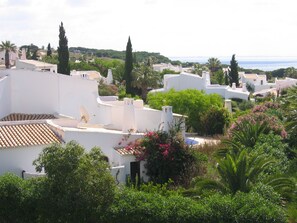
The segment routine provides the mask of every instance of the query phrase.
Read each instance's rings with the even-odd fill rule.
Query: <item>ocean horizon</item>
[[[249,56],[243,57],[238,56],[236,59],[238,63],[239,67],[241,67],[247,69],[257,69],[265,71],[271,71],[279,69],[284,68],[292,67],[297,68],[297,57],[255,57]],[[207,63],[207,60],[211,57],[206,57],[199,56],[195,57],[168,57],[172,60],[178,60],[182,62],[194,62],[203,63],[201,64]],[[223,64],[230,64],[231,57],[217,57],[221,62]]]

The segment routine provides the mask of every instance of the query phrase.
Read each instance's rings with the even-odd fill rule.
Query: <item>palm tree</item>
[[[201,190],[208,189],[213,189],[218,190],[224,193],[230,193],[234,194],[238,191],[245,192],[249,192],[255,184],[260,183],[260,182],[267,185],[272,186],[275,190],[280,191],[287,188],[295,188],[294,182],[288,178],[284,177],[280,177],[268,178],[264,181],[260,177],[271,165],[275,164],[275,161],[268,158],[263,155],[256,155],[250,156],[247,150],[243,149],[237,154],[227,154],[225,158],[220,159],[217,165],[217,169],[220,176],[220,180],[214,180],[208,179],[195,182],[195,187]]]
[[[146,64],[144,63],[139,64],[134,67],[132,72],[133,78],[132,86],[136,87],[140,89],[141,89],[141,95],[143,100],[146,101],[146,99],[148,92],[148,88],[154,88],[158,87],[159,83],[160,83],[161,77],[159,73],[153,70],[153,69],[150,58]]]
[[[16,45],[12,43],[9,41],[2,41],[2,43],[0,45],[0,51],[4,51],[5,49],[5,65],[8,70],[10,67],[9,53],[12,51],[12,52],[16,52]]]
[[[211,57],[213,58],[209,58],[207,64],[206,62],[207,66],[211,72],[212,74],[220,69],[221,65],[221,63],[219,59],[217,58]]]

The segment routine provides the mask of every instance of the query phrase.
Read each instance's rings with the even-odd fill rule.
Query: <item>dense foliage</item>
[[[154,93],[148,94],[148,103],[150,107],[161,110],[162,106],[168,105],[173,106],[173,112],[181,114],[187,116],[186,120],[186,124],[188,129],[203,135],[208,134],[219,134],[223,132],[224,125],[228,124],[228,114],[224,111],[223,106],[223,100],[219,95],[215,94],[211,94],[207,95],[202,91],[191,89],[179,91],[172,90],[162,93]],[[212,122],[212,120],[207,120],[212,118],[216,116],[218,117],[218,121],[217,125],[210,128],[206,128],[202,123]]]
[[[216,194],[207,198],[197,201],[177,195],[167,196],[163,196],[157,193],[149,193],[127,189],[118,192],[114,202],[107,214],[108,218],[107,217],[108,222],[124,223],[129,222],[134,223],[143,222],[143,223],[150,222],[159,223],[167,222],[192,223],[202,222],[206,223],[219,222],[223,223],[248,222],[255,222],[268,223],[275,222],[282,223],[286,222],[286,218],[284,212],[281,207],[264,198],[257,193],[252,193],[248,194],[242,193],[238,193],[234,196]]]
[[[194,154],[194,152],[190,147],[186,145],[183,139],[180,134],[173,130],[167,132],[162,131],[152,132],[148,132],[142,139],[138,140],[132,144],[128,144],[125,149],[136,149],[140,152],[137,155],[137,160],[145,160],[146,173],[149,177],[151,182],[158,183],[166,183],[171,179],[176,184],[187,184],[189,179],[195,172],[195,168],[198,167],[198,159],[194,156],[199,154]]]
[[[84,148],[73,142],[70,142],[63,147],[60,145],[55,145],[45,148],[39,158],[34,162],[38,171],[44,170],[47,176],[36,179],[24,180],[12,174],[8,174],[0,177],[0,222],[84,222],[99,222],[110,205],[112,204],[115,191],[115,183],[109,172],[107,164],[104,157],[98,148],[94,148],[88,153],[84,152]]]
[[[125,51],[108,50],[100,49],[92,49],[81,47],[71,47],[70,46],[69,51],[74,53],[78,52],[82,54],[95,55],[98,57],[106,57],[116,59],[125,60]],[[167,63],[171,62],[170,59],[164,56],[159,53],[148,52],[142,51],[137,51],[139,52],[134,52],[135,58],[136,56],[136,61],[134,62],[143,62],[147,61],[147,59],[151,57],[155,58],[155,62],[158,63]]]

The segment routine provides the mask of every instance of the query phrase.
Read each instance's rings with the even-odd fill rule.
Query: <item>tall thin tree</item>
[[[63,26],[63,25],[62,21],[61,24],[59,28],[59,37],[58,56],[58,73],[69,75],[70,75],[69,56],[68,44],[68,40],[66,36],[65,35],[65,30]]]
[[[133,76],[132,78],[133,62],[132,45],[131,43],[130,36],[129,36],[126,48],[125,66],[125,70],[124,77],[126,84],[126,93],[129,94],[134,94],[133,88],[132,86]]]
[[[51,57],[52,56],[52,52],[50,43],[48,43],[47,50],[47,56]]]
[[[230,70],[231,68],[229,75],[230,81],[230,85],[232,85],[232,83],[235,83],[237,88],[239,85],[239,81],[238,68],[238,64],[236,60],[235,59],[235,55],[234,53],[230,62]]]

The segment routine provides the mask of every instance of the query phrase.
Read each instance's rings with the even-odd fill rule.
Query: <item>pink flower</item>
[[[165,149],[162,153],[164,157],[167,157],[169,153],[168,150],[169,149]]]

